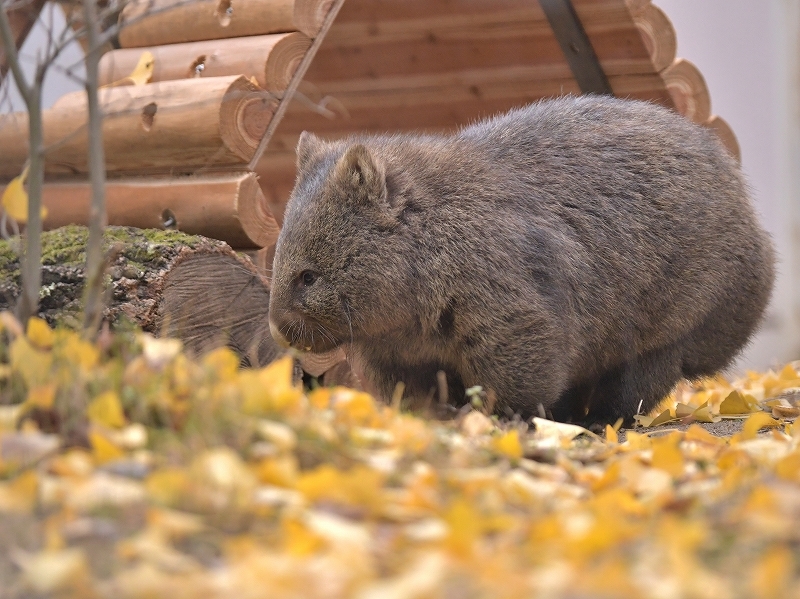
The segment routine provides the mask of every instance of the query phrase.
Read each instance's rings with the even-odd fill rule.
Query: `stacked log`
[[[299,31],[311,38],[318,36],[326,17],[333,4],[333,0],[249,0],[235,3],[230,0],[197,0],[190,2],[183,0],[132,0],[124,8],[120,17],[121,30],[119,40],[122,47],[137,47],[248,36],[282,32]]]
[[[150,173],[197,170],[201,168],[226,167],[243,168],[252,157],[260,139],[275,110],[276,100],[242,75],[109,88],[99,92],[101,108],[105,116],[102,122],[107,171],[114,173]],[[48,149],[46,160],[46,173],[52,176],[87,172],[86,94],[82,92],[74,92],[61,97],[43,116],[45,145]],[[18,142],[28,127],[26,113],[15,113],[6,117],[0,130],[0,147],[4,148],[0,169],[0,176],[13,177],[21,171],[28,155],[28,146]]]
[[[122,49],[107,52],[101,59],[100,72],[103,139],[108,177],[107,199],[109,223],[150,227],[176,227],[187,232],[219,238],[241,248],[266,247],[274,243],[278,228],[250,166],[285,93],[290,86],[335,0],[250,0],[232,5],[230,1],[135,0],[126,4],[120,16]],[[84,92],[64,95],[43,117],[46,182],[43,201],[49,209],[46,228],[88,222],[87,104]],[[9,180],[22,171],[28,155],[28,118],[24,112],[0,117],[0,180]],[[133,86],[129,77],[145,52],[153,56],[149,84]]]

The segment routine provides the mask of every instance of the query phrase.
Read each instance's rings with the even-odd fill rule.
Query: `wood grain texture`
[[[108,88],[100,91],[101,108],[104,114],[103,131],[107,169],[111,172],[192,172],[201,168],[240,165],[249,160],[274,112],[275,99],[243,77],[231,76],[163,82],[145,85]],[[46,152],[46,173],[50,175],[69,175],[87,172],[86,102],[85,93],[75,92],[64,96],[43,114]],[[27,113],[0,115],[0,147],[5,148],[0,158],[0,177],[12,177],[19,173],[27,157]]]
[[[317,36],[333,0],[197,0],[190,2],[183,0],[132,0],[121,13],[119,22],[122,28],[118,37],[122,48],[141,47],[215,39],[300,31],[312,38]]]
[[[253,77],[261,88],[271,92],[281,92],[285,90],[299,63],[312,42],[307,36],[299,32],[184,43],[142,48],[119,49],[105,54],[100,62],[100,85],[106,85],[124,78],[134,70],[142,53],[149,50],[154,56],[154,69],[151,82],[192,78],[203,78],[234,75],[243,75],[248,78]]]

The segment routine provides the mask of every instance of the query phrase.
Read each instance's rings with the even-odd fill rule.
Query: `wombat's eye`
[[[300,280],[304,286],[310,286],[314,284],[317,278],[316,272],[308,271],[303,271],[299,277]]]

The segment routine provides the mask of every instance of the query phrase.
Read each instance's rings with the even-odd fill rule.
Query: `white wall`
[[[800,0],[653,0],[672,20],[678,35],[678,55],[695,63],[704,75],[710,90],[712,110],[730,123],[741,145],[743,169],[752,187],[755,200],[765,225],[771,233],[779,251],[778,279],[766,320],[759,335],[738,362],[737,369],[765,367],[800,358],[800,42]]]
[[[84,76],[85,70],[82,63],[84,54],[79,44],[75,42],[67,46],[48,71],[43,86],[43,107],[48,108],[65,93],[83,89],[80,79]],[[41,53],[47,44],[47,32],[49,28],[57,36],[68,29],[63,12],[56,4],[47,4],[43,10],[39,19],[32,29],[20,51],[20,60],[28,82],[32,81],[37,61],[37,53]],[[12,73],[9,71],[0,90],[0,114],[10,112],[24,110],[24,104],[17,89]],[[66,74],[67,69],[71,69],[77,81]]]

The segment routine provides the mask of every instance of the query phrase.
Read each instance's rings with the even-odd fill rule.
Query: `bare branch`
[[[19,55],[16,46],[15,40],[5,7],[0,10],[0,41],[2,41],[6,61],[12,73],[20,93],[26,103],[32,102],[33,91],[26,80],[22,71],[19,61]]]

